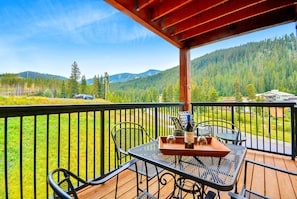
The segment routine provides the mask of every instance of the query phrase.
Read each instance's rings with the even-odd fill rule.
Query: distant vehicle
[[[95,98],[91,95],[83,94],[77,94],[79,95],[75,95],[74,98],[77,99],[93,100]]]

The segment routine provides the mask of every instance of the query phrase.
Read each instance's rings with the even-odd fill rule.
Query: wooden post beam
[[[190,48],[180,48],[180,71],[179,69],[180,77],[180,102],[185,102],[185,105],[184,110],[186,111],[190,111],[191,109],[190,102],[191,104],[191,88],[190,83],[191,75],[190,70],[191,66],[190,53]]]

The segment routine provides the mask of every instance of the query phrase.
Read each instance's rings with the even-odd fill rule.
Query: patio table
[[[144,162],[153,164],[166,170],[159,177],[159,182],[164,186],[167,182],[166,177],[170,176],[173,178],[175,186],[173,188],[172,193],[172,197],[179,197],[182,191],[197,195],[197,198],[204,198],[206,194],[205,191],[205,186],[211,187],[217,190],[224,191],[228,191],[232,190],[237,181],[237,178],[246,153],[246,148],[240,145],[224,144],[231,150],[226,156],[222,157],[198,156],[165,155],[159,150],[158,141],[154,141],[133,148],[128,151],[131,156],[143,160]]]

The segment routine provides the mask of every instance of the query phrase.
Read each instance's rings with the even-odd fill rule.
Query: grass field
[[[100,149],[100,130],[97,124],[94,130],[94,112],[89,113],[72,113],[70,124],[68,114],[54,115],[27,116],[22,118],[14,117],[8,118],[7,134],[4,133],[4,119],[0,118],[0,153],[0,198],[5,198],[5,179],[4,166],[5,155],[3,146],[6,146],[7,153],[8,187],[9,199],[20,198],[21,183],[23,186],[23,198],[34,198],[34,189],[36,189],[36,198],[47,198],[46,191],[47,187],[46,182],[46,177],[48,170],[59,167],[68,168],[68,163],[70,160],[70,169],[76,173],[79,172],[82,177],[98,175],[100,168],[92,168],[95,162],[100,163]],[[89,100],[67,99],[49,99],[42,97],[27,97],[1,97],[0,102],[2,106],[10,105],[32,105],[55,104],[82,104],[109,103],[101,99]],[[108,143],[108,136],[106,136],[106,143]],[[87,166],[89,173],[85,172]],[[100,114],[96,112],[98,119]],[[34,178],[34,170],[37,174]],[[77,170],[79,165],[81,171]],[[108,165],[113,168],[115,165]],[[111,152],[108,156],[113,156]],[[20,125],[22,120],[22,127]]]

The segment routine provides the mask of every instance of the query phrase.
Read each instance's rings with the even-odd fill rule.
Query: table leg
[[[183,193],[184,192],[192,194],[194,199],[196,195],[198,199],[199,198],[204,198],[205,194],[204,189],[204,185],[198,183],[186,178],[179,176],[179,177],[175,174],[168,172],[164,172],[160,177],[160,181],[159,181],[161,185],[165,185],[170,181],[165,177],[168,176],[172,177],[174,181],[174,185],[173,190],[169,198],[183,198],[182,192]]]

